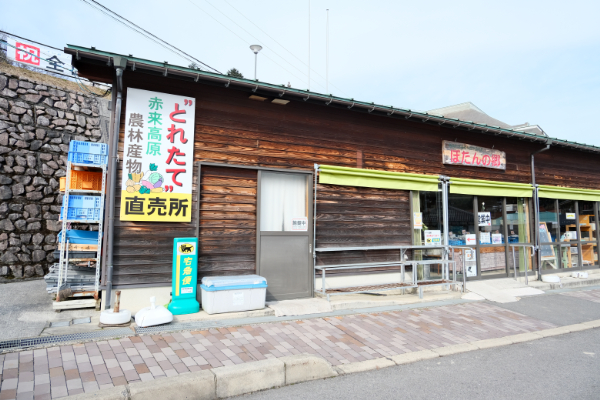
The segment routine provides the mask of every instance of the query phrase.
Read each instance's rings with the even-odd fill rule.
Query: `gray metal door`
[[[313,289],[312,254],[312,189],[312,173],[288,173],[265,171],[259,171],[258,179],[257,236],[257,273],[267,279],[267,300],[293,299],[311,297]]]

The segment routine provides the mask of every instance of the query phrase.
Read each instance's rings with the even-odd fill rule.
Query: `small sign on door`
[[[308,229],[308,218],[306,217],[301,217],[299,218],[292,218],[292,231],[307,231]]]
[[[441,243],[441,231],[439,230],[425,230],[424,234],[425,238],[425,246],[439,246]]]
[[[476,234],[466,234],[465,237],[466,245],[476,245]]]
[[[413,215],[414,224],[413,228],[416,229],[421,229],[423,228],[422,219],[422,213],[420,212],[414,212]]]
[[[479,226],[491,226],[491,213],[489,212],[479,212],[478,214]]]
[[[473,249],[469,250],[465,250],[465,262],[466,276],[469,277],[473,277],[477,276],[476,255],[476,251]]]

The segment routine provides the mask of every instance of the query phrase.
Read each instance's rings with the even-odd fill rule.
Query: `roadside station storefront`
[[[379,267],[332,276],[361,284],[396,279],[397,269],[385,267],[385,263],[399,263],[400,254],[389,247],[432,244],[468,248],[449,253],[468,280],[513,276],[541,269],[542,274],[598,267],[597,217],[600,198],[600,148],[485,125],[238,78],[71,45],[64,50],[71,55],[80,74],[92,80],[113,83],[112,139],[116,169],[109,167],[109,180],[115,184],[113,208],[106,213],[107,239],[103,250],[102,289],[123,290],[123,304],[146,303],[149,295],[157,295],[157,302],[169,301],[173,238],[198,237],[198,283],[203,276],[260,274],[268,278],[268,299],[310,298],[317,287],[314,265],[376,263]],[[436,259],[444,256],[440,248],[418,250],[408,256],[418,259]],[[441,269],[434,265],[416,272],[423,276],[438,276]],[[532,155],[550,143],[549,150],[535,156],[535,180],[532,175]],[[141,100],[131,103],[135,93],[145,93]],[[316,249],[351,249],[318,253]],[[539,195],[539,213],[536,213],[536,191]]]

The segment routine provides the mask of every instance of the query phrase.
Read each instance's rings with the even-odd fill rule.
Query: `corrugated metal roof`
[[[360,109],[374,114],[400,117],[432,124],[444,125],[471,130],[476,130],[484,133],[497,135],[546,144],[550,139],[553,146],[559,146],[584,151],[600,153],[600,147],[524,132],[498,126],[489,125],[440,116],[425,112],[382,105],[315,92],[266,83],[255,80],[236,78],[225,75],[168,64],[121,54],[108,52],[74,45],[67,45],[64,51],[75,56],[72,61],[84,57],[111,65],[111,60],[117,57],[126,58],[128,67],[162,74],[166,76],[176,76],[197,82],[201,80],[205,82],[221,83],[228,87],[232,85],[249,89],[256,93],[263,93],[268,92],[271,96],[301,98],[302,100],[321,101],[326,105],[340,105],[345,106],[349,109]]]

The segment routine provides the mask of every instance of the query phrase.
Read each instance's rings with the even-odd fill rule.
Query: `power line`
[[[208,0],[205,0],[205,1],[228,19],[238,27],[256,40],[259,41],[261,40],[259,39],[240,25],[214,5]],[[289,64],[301,73],[305,75],[307,74],[288,61],[274,50],[269,47],[270,46],[264,45],[265,48],[271,50],[274,54],[280,58],[285,62]]]
[[[29,39],[16,35],[0,30],[0,33],[6,34],[6,35],[24,40],[34,43],[50,48],[63,52],[64,50],[45,44]]]
[[[85,0],[80,0],[97,11],[99,11],[129,29],[141,35],[159,45],[169,51],[183,58],[182,55],[176,52],[172,49],[168,47],[148,36],[137,30],[131,26],[122,21],[118,19],[112,15],[97,7],[89,3]]]
[[[190,3],[199,9],[218,23],[226,29],[228,30],[236,36],[245,43],[248,44],[248,42],[243,38],[220,21],[214,17],[209,13],[205,10],[190,0],[188,0]],[[300,78],[268,56],[267,54],[262,55],[284,70],[296,78],[300,80],[302,80],[302,78]]]
[[[267,36],[300,62],[306,66],[308,66],[308,64],[298,57],[266,32],[251,20],[247,17],[230,3],[226,0],[222,0],[226,3],[244,18]],[[315,70],[311,68],[311,70],[317,75],[327,80],[327,78],[325,78]],[[330,85],[342,92],[339,88],[332,84]]]
[[[174,49],[181,54],[185,55],[187,58],[199,63],[204,66],[215,71],[220,74],[222,74],[221,72],[185,52],[171,44],[161,39],[155,35],[144,29],[132,22],[115,12],[109,9],[95,0],[81,0],[92,7],[92,5],[86,1],[90,1],[108,12],[138,29],[144,32],[146,34],[143,34],[137,30],[130,27],[130,28],[146,37],[151,39],[146,35],[150,35],[155,43],[157,40],[165,44],[160,46],[167,48],[163,45],[170,47],[172,52],[175,52],[171,49]],[[94,8],[101,11],[105,14],[107,13],[96,7]],[[121,21],[120,21],[124,25],[128,26]],[[115,19],[114,17],[111,18]]]

